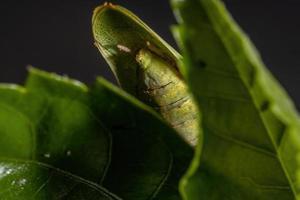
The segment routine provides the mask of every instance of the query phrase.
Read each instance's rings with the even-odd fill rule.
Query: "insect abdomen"
[[[146,49],[142,49],[137,53],[136,59],[139,64],[138,75],[139,79],[137,89],[137,93],[140,98],[153,106],[157,110],[158,110],[166,121],[175,129],[176,129],[185,140],[192,145],[196,145],[198,136],[198,121],[197,108],[193,100],[188,91],[186,84],[185,84],[175,66],[174,66],[150,50]]]

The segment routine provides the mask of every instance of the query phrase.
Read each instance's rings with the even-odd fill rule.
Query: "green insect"
[[[144,102],[157,110],[162,116],[189,144],[193,145],[197,144],[198,132],[198,115],[197,109],[189,93],[186,85],[178,69],[177,63],[181,56],[135,15],[126,9],[106,2],[105,4],[97,8],[94,12],[92,23],[93,32],[96,46],[109,64],[121,87]]]

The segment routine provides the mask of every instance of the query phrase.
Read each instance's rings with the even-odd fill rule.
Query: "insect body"
[[[95,9],[92,22],[95,45],[108,63],[122,88],[157,110],[168,123],[187,141],[192,145],[196,144],[198,132],[198,124],[196,107],[191,98],[184,82],[176,66],[177,61],[181,56],[133,13],[119,6],[109,4],[108,3]]]
[[[169,122],[172,127],[178,131],[183,138],[193,145],[197,144],[197,130],[198,128],[197,109],[187,89],[186,85],[182,79],[176,68],[150,50],[146,49],[142,49],[137,53],[136,59],[139,64],[138,77],[139,77],[137,93],[138,97],[153,107],[160,112],[164,119]]]

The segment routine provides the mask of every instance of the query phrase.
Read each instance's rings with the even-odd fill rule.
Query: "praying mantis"
[[[118,82],[123,89],[152,107],[175,129],[184,140],[192,146],[196,146],[198,139],[198,115],[197,108],[192,98],[184,81],[178,66],[181,56],[140,19],[128,10],[120,6],[114,5],[110,3],[107,3],[95,9],[92,20],[92,26],[95,44],[104,58],[108,63]]]

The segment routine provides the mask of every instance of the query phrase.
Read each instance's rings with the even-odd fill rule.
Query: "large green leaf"
[[[86,86],[67,78],[43,72],[32,68],[25,88],[15,85],[1,84],[0,89],[0,183],[0,199],[59,199],[119,199],[98,185],[91,182],[101,183],[110,162],[110,136],[108,131],[90,111],[88,101],[89,96]]]
[[[112,155],[112,162],[105,179],[104,184],[108,189],[125,199],[135,200],[150,199],[160,199],[169,200],[181,199],[178,190],[178,184],[181,177],[187,168],[192,156],[193,152],[192,148],[186,143],[169,127],[149,108],[128,94],[112,85],[103,79],[98,79],[92,91],[93,109],[95,113],[109,128],[112,134],[113,144]]]
[[[88,106],[88,92],[86,86],[66,78],[51,74],[46,73],[32,68],[26,84],[26,88],[14,87],[2,87],[0,91],[0,103],[5,104],[12,114],[10,118],[4,115],[5,118],[1,121],[7,127],[7,137],[12,137],[10,144],[3,138],[2,152],[10,151],[15,141],[19,141],[24,147],[24,149],[17,149],[19,153],[24,156],[18,158],[27,159],[32,159],[47,163],[59,168],[66,170],[92,181],[99,183],[103,179],[110,161],[110,136],[108,132],[91,112]],[[14,127],[12,119],[14,119],[13,115],[18,116],[22,126],[29,128],[23,129]],[[17,129],[11,133],[8,132],[11,129]],[[24,140],[19,136],[23,134]],[[27,130],[25,136],[23,130]],[[27,121],[27,125],[22,121]]]
[[[47,198],[54,199],[61,197],[63,199],[119,199],[97,184],[99,183],[123,198],[132,200],[161,199],[181,199],[178,190],[178,182],[187,169],[194,150],[185,142],[148,107],[129,95],[102,79],[98,79],[95,85],[90,91],[81,83],[70,79],[31,68],[29,77],[26,83],[26,88],[14,85],[0,85],[0,149],[0,197],[8,199],[34,198],[39,199]]]
[[[293,104],[285,92],[264,66],[258,54],[247,37],[239,28],[230,16],[223,5],[219,0],[174,0],[174,6],[180,26],[174,29],[174,33],[184,53],[185,74],[191,89],[203,114],[203,126],[204,132],[203,147],[200,143],[199,150],[189,171],[181,185],[182,192],[187,200],[211,199],[248,199],[281,200],[297,198],[300,192],[299,178],[300,128],[299,118]]]
[[[193,146],[197,142],[198,136],[197,109],[177,68],[176,60],[181,56],[164,41],[141,20],[131,12],[122,7],[107,3],[95,9],[92,22],[95,44],[98,48],[103,56],[107,61],[115,75],[122,88],[159,112],[163,117],[179,134],[183,138]]]

